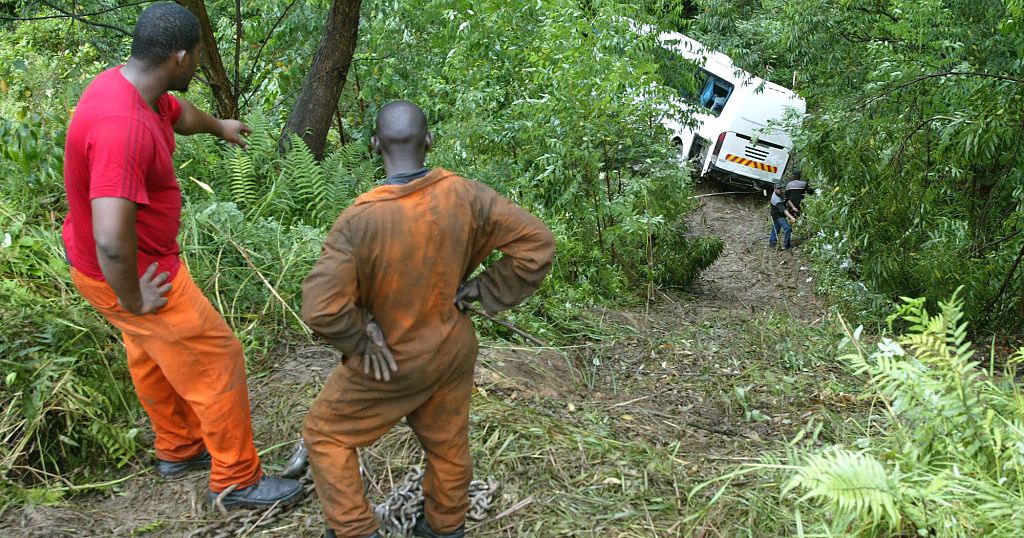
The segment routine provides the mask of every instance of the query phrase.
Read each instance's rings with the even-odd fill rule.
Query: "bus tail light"
[[[717,160],[719,154],[724,142],[727,132],[722,132],[719,136],[715,145],[713,152],[713,157]]]

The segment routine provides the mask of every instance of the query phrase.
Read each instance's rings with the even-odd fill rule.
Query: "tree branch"
[[[118,26],[109,24],[92,21],[86,18],[85,14],[76,13],[63,8],[48,0],[39,0],[40,2],[61,13],[66,17],[63,18],[71,18],[82,23],[92,26],[106,28],[116,31],[128,37],[133,37],[132,32]]]
[[[242,90],[246,95],[245,100],[242,106],[246,108],[253,94],[252,89],[252,82],[255,76],[255,72],[260,58],[264,49],[278,27],[288,15],[290,10],[297,2],[297,0],[292,0],[275,22],[262,40],[255,56],[253,57],[250,71],[243,86]]]
[[[984,311],[991,312],[992,308],[995,306],[1006,290],[1022,260],[1024,257],[1024,243],[1022,246],[1014,262],[1007,273],[999,290],[995,296],[987,303]]]
[[[240,81],[240,51],[242,36],[242,19],[241,0],[236,0],[235,5],[235,31],[234,54],[234,90],[233,92],[236,97],[239,95]]]
[[[893,167],[898,166],[899,162],[911,139],[917,132],[934,122],[938,120],[957,121],[953,117],[941,115],[937,115],[926,119],[919,123],[903,140],[896,154],[890,162]]]
[[[30,17],[12,17],[0,16],[0,21],[29,21],[72,18],[81,17],[89,17],[104,14],[124,8],[136,6],[155,2],[156,0],[142,0],[112,7],[88,13],[70,14]],[[50,7],[59,11],[64,12],[50,5]]]
[[[540,347],[551,347],[546,342],[519,328],[509,322],[496,317],[475,306],[471,305],[466,309],[492,322],[508,329],[531,342]]]
[[[865,106],[883,98],[892,93],[912,85],[929,79],[953,76],[970,76],[988,78],[1019,83],[1024,84],[1024,79],[1013,77],[1006,75],[1001,75],[979,72],[970,72],[948,71],[949,72],[934,73],[920,76],[886,90],[864,102]]]
[[[863,7],[854,6],[852,8],[853,10],[862,12],[866,14],[883,16],[889,19],[895,23],[900,23],[899,19],[895,16],[891,14],[880,9],[870,9]]]
[[[975,249],[977,255],[983,254],[986,251],[1010,240],[1024,233],[1024,228],[1021,228],[1008,235],[980,246]]]

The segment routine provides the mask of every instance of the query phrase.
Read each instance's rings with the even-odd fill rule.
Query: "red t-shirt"
[[[104,280],[98,261],[93,233],[91,199],[105,197],[123,198],[137,203],[136,224],[139,275],[155,260],[159,265],[158,272],[167,271],[174,277],[180,265],[177,239],[182,202],[172,160],[175,144],[173,125],[181,115],[181,106],[173,96],[165,93],[156,101],[158,112],[151,109],[136,89],[120,72],[120,66],[102,72],[88,86],[75,109],[66,138],[64,174],[69,210],[63,229],[63,239],[72,266],[89,277]]]

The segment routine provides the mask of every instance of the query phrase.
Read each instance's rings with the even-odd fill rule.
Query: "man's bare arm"
[[[247,144],[242,135],[249,135],[252,131],[250,127],[243,122],[229,119],[223,120],[215,118],[209,114],[197,108],[184,98],[177,98],[182,110],[179,120],[173,126],[175,133],[182,135],[190,135],[202,133],[212,134],[228,142],[247,148]]]
[[[137,267],[136,204],[130,200],[114,197],[100,197],[92,200],[93,230],[99,264],[104,277],[114,291],[123,307],[133,314],[142,315],[155,311],[166,304],[167,300],[162,296],[171,290],[171,283],[165,283],[169,275],[166,271],[155,276],[157,264],[152,264],[140,279]]]

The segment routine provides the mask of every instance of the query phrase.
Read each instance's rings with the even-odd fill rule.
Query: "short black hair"
[[[131,56],[147,64],[153,65],[162,62],[175,53],[182,50],[192,51],[200,41],[200,27],[198,19],[189,9],[175,3],[165,2],[151,5],[140,14],[135,27],[131,50]]]

